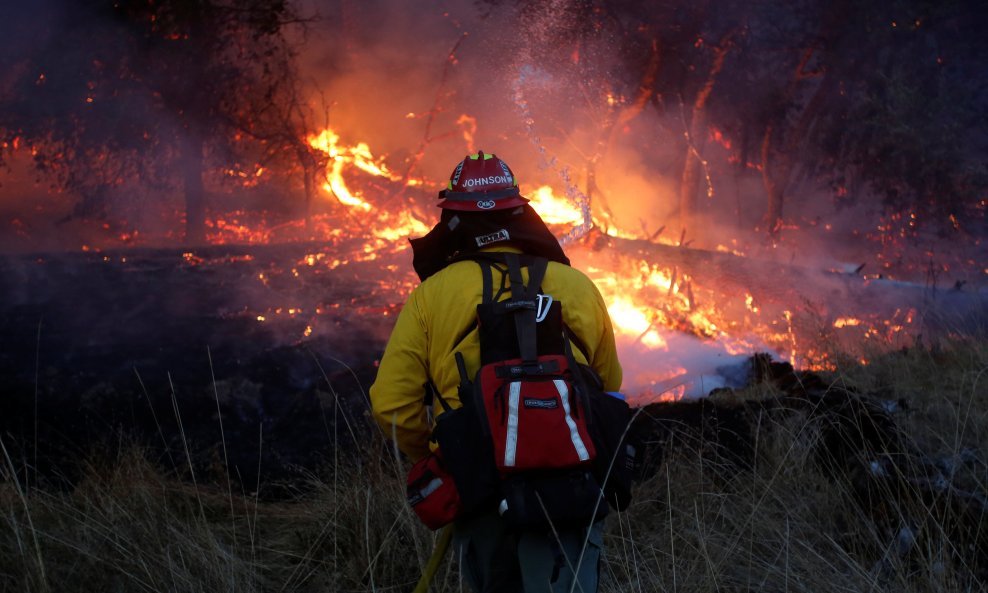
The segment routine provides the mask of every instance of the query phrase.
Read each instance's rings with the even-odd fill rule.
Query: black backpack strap
[[[538,356],[538,352],[536,336],[536,320],[537,308],[536,297],[547,269],[548,261],[544,258],[524,258],[529,270],[529,280],[527,284],[523,281],[521,272],[522,260],[517,254],[507,253],[505,259],[508,266],[508,273],[511,283],[512,296],[505,306],[512,314],[514,318],[520,354],[523,362],[534,362]]]
[[[508,252],[482,252],[460,255],[455,260],[471,260],[476,262],[481,269],[483,284],[482,303],[494,303],[505,312],[512,314],[515,324],[519,347],[519,353],[524,362],[534,362],[538,356],[536,332],[536,319],[538,307],[537,297],[548,267],[548,259]],[[493,274],[494,268],[500,272],[500,282],[495,293]],[[529,281],[525,284],[522,274],[522,267],[527,267],[529,272]],[[501,302],[501,296],[510,288],[511,298]],[[461,385],[465,385],[470,380],[461,370]],[[466,333],[472,330],[476,326],[471,326]],[[510,280],[510,286],[506,283]]]
[[[590,361],[589,349],[587,348],[585,343],[575,334],[569,326],[564,323],[563,326],[564,338],[565,336],[573,347],[582,354],[585,360]]]
[[[595,371],[589,365],[580,365],[575,358],[572,347],[574,335],[570,332],[569,328],[564,325],[563,330],[563,340],[566,357],[573,375],[572,380],[576,388],[576,396],[580,401],[584,410],[590,410],[590,404],[591,390],[595,389],[598,391],[602,390],[602,385],[597,385],[598,381],[593,385],[588,384],[583,368],[596,377]],[[588,426],[592,426],[592,414],[587,413],[586,422]]]
[[[456,361],[458,372],[460,376],[461,382],[461,386],[467,385],[471,383],[470,377],[467,372],[465,362],[461,352],[457,351],[454,355]]]
[[[493,289],[493,276],[492,263],[487,260],[476,259],[477,262],[481,269],[483,283],[482,302],[484,303],[491,302],[494,296]]]
[[[425,385],[425,393],[424,402],[427,409],[431,410],[434,400],[438,400],[445,413],[448,412],[452,410],[452,409],[448,402],[442,396],[433,381],[430,378]]]
[[[499,300],[502,294],[508,290],[506,282],[507,275],[506,254],[501,252],[477,252],[459,255],[453,258],[452,262],[463,261],[474,261],[480,266],[483,280],[483,297],[482,302],[486,303]],[[493,274],[494,268],[500,272],[500,281],[496,292],[494,291]]]

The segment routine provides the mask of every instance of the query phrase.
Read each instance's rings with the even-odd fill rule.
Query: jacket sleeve
[[[622,386],[623,372],[618,358],[614,332],[612,322],[603,299],[594,285],[594,290],[598,312],[603,327],[599,342],[594,349],[593,359],[590,363],[592,367],[602,379],[604,390],[618,392]]]
[[[430,432],[425,410],[425,386],[428,380],[427,349],[427,328],[422,317],[418,301],[420,291],[414,290],[400,313],[380,363],[376,380],[369,390],[373,416],[388,437],[394,440],[401,451],[415,462],[429,453],[428,441]]]

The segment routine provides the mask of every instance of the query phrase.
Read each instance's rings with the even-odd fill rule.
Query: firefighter
[[[482,273],[477,264],[456,257],[480,251],[505,251],[543,257],[550,260],[541,289],[563,303],[563,320],[571,333],[576,360],[596,370],[606,391],[619,391],[622,377],[611,322],[600,294],[590,279],[572,267],[557,240],[521,194],[515,177],[504,161],[482,151],[468,156],[456,166],[445,190],[440,192],[441,221],[424,237],[412,240],[414,267],[422,282],[411,294],[398,317],[370,391],[374,419],[413,462],[430,453],[430,417],[443,413],[438,404],[427,414],[424,386],[431,385],[454,409],[460,403],[456,392],[461,379],[453,353],[460,352],[471,374],[481,366],[476,314],[482,295]],[[490,512],[455,521],[452,548],[465,578],[475,591],[596,591],[601,544],[601,523],[551,533],[537,532],[516,533],[505,526],[494,507]]]

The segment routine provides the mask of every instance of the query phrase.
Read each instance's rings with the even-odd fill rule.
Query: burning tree
[[[276,134],[260,129],[278,124],[282,129],[280,146],[286,143],[284,130],[295,131],[286,121],[301,116],[299,109],[284,108],[282,117],[272,119],[265,114],[274,102],[287,100],[286,87],[293,85],[293,42],[289,40],[288,25],[303,23],[288,3],[279,1],[235,0],[231,2],[168,0],[157,2],[67,2],[27,8],[4,22],[12,29],[2,36],[5,78],[0,82],[0,133],[5,150],[30,149],[36,169],[58,188],[81,196],[74,214],[82,216],[100,215],[109,193],[134,182],[144,189],[177,190],[184,194],[187,242],[200,243],[204,238],[207,181],[218,172],[234,178],[262,175],[259,159],[270,152]]]

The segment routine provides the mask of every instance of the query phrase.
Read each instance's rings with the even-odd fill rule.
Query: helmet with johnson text
[[[422,237],[410,239],[413,251],[413,267],[423,281],[455,261],[457,257],[507,244],[526,254],[542,257],[569,266],[569,261],[558,241],[526,199],[520,194],[517,180],[509,166],[495,155],[480,151],[464,158],[455,168],[445,189],[439,192],[442,213],[439,221],[431,231]]]
[[[529,200],[521,196],[516,179],[507,164],[494,154],[480,152],[465,157],[456,167],[451,175],[447,188],[439,192],[440,202],[439,207],[448,210],[479,212],[507,209],[525,205]]]

